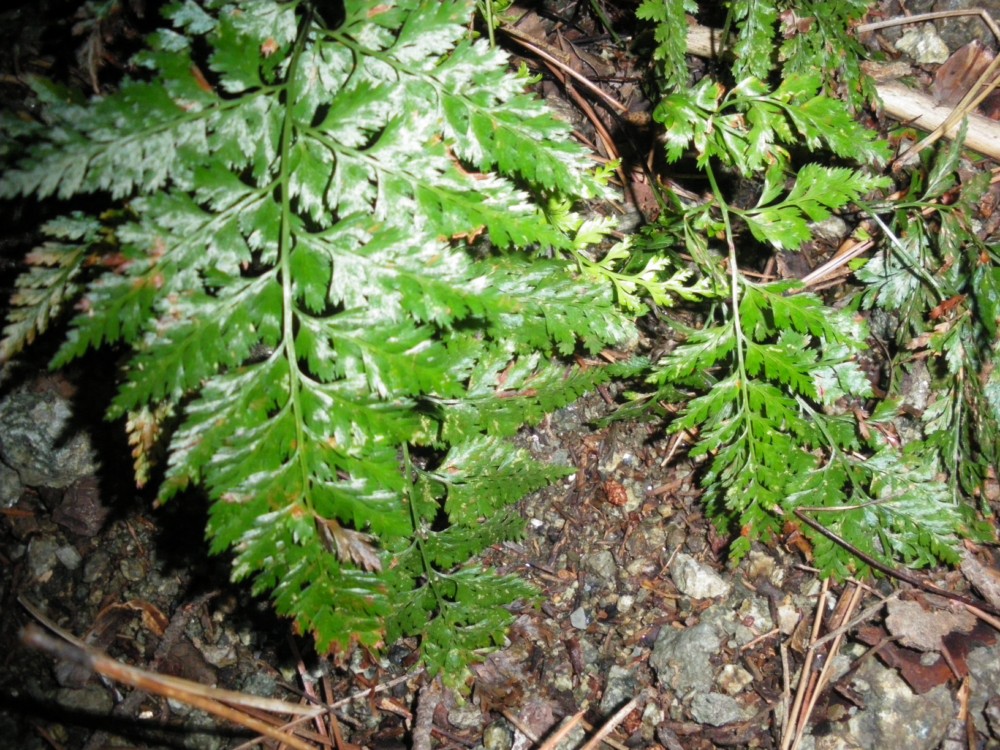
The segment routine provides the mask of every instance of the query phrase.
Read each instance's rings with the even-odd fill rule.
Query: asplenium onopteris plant
[[[789,524],[800,526],[813,545],[816,565],[825,573],[843,576],[867,572],[868,565],[810,523],[816,521],[873,560],[917,566],[958,559],[954,544],[962,534],[973,534],[968,506],[941,474],[959,472],[960,446],[973,447],[978,440],[956,440],[961,428],[939,431],[938,440],[951,439],[950,453],[930,449],[920,440],[902,448],[892,440],[896,401],[874,402],[873,386],[857,362],[870,337],[863,318],[846,302],[834,308],[793,279],[764,283],[743,273],[745,247],[796,251],[813,238],[814,224],[838,212],[856,210],[873,191],[889,183],[862,168],[884,164],[888,151],[843,102],[825,91],[838,82],[856,107],[869,87],[860,77],[856,42],[849,37],[847,24],[864,13],[865,3],[803,3],[791,14],[774,3],[732,2],[730,9],[734,86],[709,78],[663,96],[652,117],[663,125],[667,161],[691,154],[707,180],[713,200],[677,207],[645,230],[637,246],[682,245],[722,292],[710,315],[654,366],[649,381],[658,387],[650,402],[680,402],[680,412],[667,429],[689,435],[692,456],[706,458],[702,478],[709,514],[735,536],[730,555],[739,560],[756,540],[778,537]],[[921,288],[921,263],[893,252],[901,261],[872,264],[879,270],[863,278],[873,285],[866,298],[885,297],[927,311],[912,293]],[[964,294],[990,300],[995,288],[988,251],[965,251],[966,264],[979,263],[978,284],[927,284],[935,305]],[[756,181],[759,192],[753,205],[737,205],[722,188],[722,176]],[[644,17],[667,25],[688,7],[679,0],[662,5],[651,0],[641,6]],[[668,65],[678,57],[676,33],[658,33],[658,58]],[[959,331],[987,351],[992,345],[981,327],[949,327],[954,343]],[[997,451],[990,448],[974,461],[980,482]],[[938,427],[960,410],[940,402],[935,417]],[[953,371],[969,378],[974,366],[957,366],[957,343],[952,350]],[[989,370],[981,353],[972,359],[983,381]],[[989,402],[989,386],[984,381],[975,394],[979,404]],[[661,79],[674,85],[685,75],[666,70]],[[784,42],[776,39],[776,21],[781,17]],[[978,430],[996,442],[991,415],[988,430]],[[780,42],[781,56],[770,55]]]
[[[551,216],[539,208],[603,194],[582,150],[508,69],[505,55],[468,35],[472,2],[347,0],[337,18],[332,3],[188,0],[168,6],[170,26],[154,34],[134,76],[109,96],[85,102],[51,84],[37,83],[44,123],[5,122],[9,162],[22,146],[26,153],[0,180],[2,196],[104,197],[109,211],[68,213],[44,226],[50,240],[30,254],[5,333],[3,355],[10,358],[72,303],[77,311],[53,363],[57,367],[95,347],[114,344],[129,353],[110,417],[126,418],[141,481],[161,430],[170,448],[160,502],[195,484],[205,487],[212,503],[208,533],[213,551],[233,550],[235,578],[249,578],[325,650],[342,652],[357,642],[373,649],[407,634],[419,635],[428,665],[458,678],[476,650],[498,642],[510,617],[502,606],[531,593],[526,585],[469,564],[474,554],[520,532],[509,504],[561,474],[502,439],[627,367],[565,366],[558,357],[626,342],[635,335],[599,265],[580,275],[581,248],[561,208]],[[484,231],[496,253],[467,248]]]
[[[1000,254],[975,219],[991,183],[987,172],[960,183],[963,130],[953,144],[941,147],[938,154],[925,154],[921,169],[913,173],[908,197],[894,204],[891,216],[877,219],[886,235],[885,251],[857,270],[857,277],[868,286],[860,301],[864,308],[877,307],[887,313],[881,334],[897,352],[893,365],[892,396],[907,397],[900,384],[925,377],[932,388],[926,403],[910,398],[911,417],[917,420],[923,439],[906,447],[918,462],[941,467],[948,492],[955,497],[977,498],[1000,464]]]

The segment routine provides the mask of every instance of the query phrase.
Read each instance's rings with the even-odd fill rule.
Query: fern
[[[820,68],[826,86],[831,90],[839,90],[853,109],[859,108],[875,94],[871,79],[864,75],[860,65],[865,56],[861,43],[849,33],[852,26],[863,18],[871,4],[868,0],[839,0],[835,2],[816,2],[807,0],[784,10],[779,15],[779,24],[783,39],[778,49],[779,60],[786,75],[812,73]]]
[[[708,183],[711,200],[671,203],[654,225],[612,244],[610,222],[576,216],[574,201],[605,197],[612,165],[599,171],[508,65],[505,54],[467,31],[476,6],[491,30],[508,4],[467,0],[347,0],[341,8],[308,0],[175,1],[118,91],[89,101],[49,81],[34,82],[41,120],[3,119],[1,197],[68,201],[67,214],[44,225],[46,241],[28,255],[0,346],[5,360],[72,313],[53,367],[109,344],[125,354],[121,380],[107,416],[124,421],[141,485],[164,446],[167,457],[159,503],[200,485],[210,498],[210,549],[233,554],[233,578],[248,579],[323,650],[344,656],[356,643],[376,651],[403,636],[419,636],[426,665],[457,684],[471,661],[503,638],[512,601],[534,596],[524,582],[480,568],[474,556],[522,531],[512,503],[566,473],[514,448],[506,438],[610,378],[644,378],[652,393],[636,395],[636,404],[678,403],[670,431],[695,434],[708,507],[717,524],[734,532],[734,559],[806,513],[875,559],[921,565],[953,560],[956,539],[979,533],[970,503],[1000,463],[1000,277],[996,249],[974,234],[970,220],[988,178],[955,184],[958,145],[920,166],[903,203],[878,202],[889,181],[871,174],[890,152],[854,114],[870,92],[849,29],[866,4],[732,2],[729,19],[735,58],[726,80],[707,77],[687,89],[683,29],[695,2],[643,0],[636,14],[654,24],[662,97],[655,110],[669,164],[690,155]],[[834,308],[796,282],[751,281],[741,246],[794,252],[813,239],[814,223],[845,211],[866,211],[888,239],[884,251],[856,269],[864,291]],[[918,415],[918,436],[901,446],[894,431],[904,418],[897,392],[879,402],[857,360],[873,335],[891,343],[893,372],[925,365],[940,396]],[[630,349],[638,338],[635,317],[678,302],[701,305],[702,320],[661,360],[598,365],[584,359],[614,345]],[[866,572],[864,565],[810,526],[804,529],[823,572],[839,576]],[[723,177],[759,180],[754,205],[730,200]],[[895,326],[871,332],[860,312],[878,307]]]
[[[737,242],[794,252],[813,239],[813,224],[844,210],[854,210],[889,181],[849,164],[880,166],[888,158],[887,146],[859,125],[850,108],[860,106],[869,87],[857,68],[857,47],[846,26],[864,12],[864,3],[806,4],[791,11],[772,3],[732,3],[729,17],[736,30],[731,88],[708,76],[687,92],[667,91],[653,115],[663,126],[667,161],[693,156],[710,185],[713,201],[681,206],[643,234],[636,247],[683,247],[715,284],[717,303],[702,327],[686,332],[682,342],[654,366],[648,380],[656,392],[633,396],[638,403],[679,402],[679,415],[667,429],[697,436],[690,455],[707,459],[702,479],[710,514],[720,526],[735,533],[730,555],[738,561],[756,539],[773,539],[798,522],[793,512],[806,513],[876,560],[919,566],[955,560],[958,537],[977,533],[964,497],[977,493],[996,462],[995,389],[990,390],[996,348],[995,269],[992,250],[969,238],[967,214],[983,185],[969,185],[955,208],[940,206],[943,274],[934,272],[934,233],[915,211],[949,189],[958,151],[929,171],[924,199],[892,207],[901,232],[890,252],[869,262],[858,274],[870,287],[861,298],[863,305],[897,309],[923,343],[895,342],[911,349],[929,347],[944,358],[953,381],[944,398],[925,412],[925,437],[900,448],[893,439],[898,402],[885,401],[867,416],[862,405],[873,398],[872,385],[856,363],[871,334],[849,303],[833,308],[795,282],[756,283],[742,273],[743,256]],[[825,574],[844,576],[868,572],[867,566],[811,527],[801,529],[814,544],[815,560]],[[760,193],[753,207],[734,206],[720,186],[722,172],[759,180]],[[971,314],[928,330],[927,316],[967,297],[985,310],[988,322],[976,325]],[[779,57],[772,57],[779,18],[786,37]],[[837,85],[848,88],[846,104],[823,91]],[[831,152],[841,163],[821,167],[816,158]],[[776,85],[764,83],[778,66]]]
[[[427,666],[459,682],[478,651],[500,641],[510,617],[504,606],[533,593],[525,584],[470,564],[473,555],[521,532],[510,503],[565,473],[511,447],[501,439],[613,376],[633,373],[643,364],[565,367],[559,357],[634,341],[633,319],[616,304],[609,272],[579,273],[585,236],[564,228],[580,221],[548,207],[606,193],[581,148],[508,69],[506,55],[466,35],[473,3],[348,0],[341,20],[323,16],[329,6],[304,2],[185,0],[166,9],[172,26],[156,32],[136,62],[144,73],[111,95],[83,103],[46,82],[37,83],[46,121],[34,127],[4,124],[26,153],[0,180],[2,197],[108,196],[118,213],[74,214],[45,227],[53,240],[29,256],[2,348],[11,357],[73,303],[78,311],[52,364],[60,366],[96,347],[113,344],[130,352],[109,418],[126,417],[139,480],[146,480],[159,435],[169,435],[169,457],[159,501],[201,484],[212,502],[208,534],[213,552],[233,551],[233,578],[248,578],[325,651],[344,653],[355,643],[376,650],[403,635],[420,635]],[[551,261],[518,252],[476,258],[466,246],[483,232],[497,248],[538,247],[556,252]],[[644,290],[655,292],[658,266],[640,275]]]
[[[654,60],[659,61],[664,80],[663,85],[665,90],[674,90],[686,83],[687,71],[684,56],[686,44],[687,23],[685,14],[695,12],[698,6],[691,0],[643,0],[636,12],[637,19],[655,22],[654,34],[657,45],[653,55]]]
[[[732,47],[736,60],[734,67],[734,74],[738,80],[750,77],[762,79],[767,77],[774,65],[771,53],[778,14],[777,4],[772,2],[756,2],[752,0],[734,0],[730,6],[727,26],[731,24],[736,27],[735,41]]]
[[[877,306],[891,315],[895,325],[882,333],[898,352],[896,366],[901,371],[924,368],[936,397],[921,410],[921,455],[944,468],[953,497],[976,497],[1000,460],[1000,412],[995,383],[1000,362],[1000,306],[1000,255],[971,229],[972,219],[990,184],[986,172],[960,185],[955,176],[961,154],[961,138],[924,163],[924,168],[913,175],[910,200],[897,203],[890,226],[883,225],[890,240],[884,252],[857,269],[857,277],[867,284],[860,305],[866,308]],[[940,201],[947,194],[953,199]]]

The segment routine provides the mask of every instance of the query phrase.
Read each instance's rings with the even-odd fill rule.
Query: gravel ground
[[[415,643],[400,643],[379,663],[358,652],[347,670],[333,670],[242,588],[226,583],[227,561],[203,557],[201,507],[191,499],[152,512],[147,498],[112,493],[86,472],[61,489],[25,487],[4,507],[0,549],[4,566],[0,644],[6,656],[0,679],[0,734],[19,748],[240,747],[252,736],[180,704],[113,684],[22,645],[18,633],[28,622],[49,622],[126,663],[210,685],[295,702],[305,693],[335,704],[343,747],[426,747],[580,748],[604,729],[608,747],[658,748],[787,747],[802,669],[814,682],[828,663],[825,690],[804,693],[804,703],[814,702],[800,748],[947,747],[948,736],[994,747],[1000,710],[1000,651],[992,628],[945,601],[917,591],[901,592],[891,586],[823,585],[809,568],[804,546],[791,536],[770,548],[757,547],[736,569],[725,565],[725,542],[703,518],[690,464],[667,461],[672,444],[653,428],[642,424],[594,426],[610,409],[596,393],[519,437],[536,456],[576,467],[573,477],[523,500],[526,537],[488,552],[488,564],[529,578],[542,595],[519,611],[507,645],[475,668],[467,696],[439,690],[413,667]],[[37,414],[40,405],[58,411],[74,388],[63,378],[35,379],[0,402]],[[809,646],[841,621],[851,621],[847,640]],[[959,573],[941,573],[943,587],[967,589]],[[73,440],[61,440],[53,449],[67,451]]]

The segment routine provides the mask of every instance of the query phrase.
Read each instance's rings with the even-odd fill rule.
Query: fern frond
[[[571,259],[543,261],[519,254],[473,259],[465,243],[485,230],[494,246],[574,248],[575,240],[544,206],[605,194],[605,187],[568,131],[510,72],[504,55],[466,37],[472,3],[349,0],[335,29],[319,5],[253,0],[232,3],[184,1],[168,6],[173,28],[157,31],[137,61],[142,80],[126,80],[120,91],[84,104],[40,84],[50,128],[5,128],[28,146],[24,158],[0,178],[0,196],[100,194],[129,202],[108,221],[85,217],[47,227],[55,242],[32,257],[36,267],[22,281],[3,347],[10,354],[45,328],[58,309],[76,299],[78,312],[53,363],[59,366],[102,344],[117,343],[131,354],[109,416],[126,417],[140,482],[146,478],[162,427],[170,446],[161,503],[194,485],[204,486],[212,505],[208,530],[213,552],[234,551],[234,578],[248,578],[324,650],[343,653],[357,642],[373,649],[402,634],[421,636],[428,665],[460,675],[478,650],[499,642],[509,616],[502,608],[531,590],[468,564],[473,555],[520,532],[509,506],[524,493],[562,475],[500,440],[630,366],[567,367],[558,357],[629,345],[637,336],[630,316],[616,306],[608,280],[580,276]],[[425,447],[427,466],[416,481],[405,457],[410,445]]]
[[[50,221],[45,228],[46,233],[54,239],[31,251],[24,260],[30,269],[16,280],[16,290],[10,301],[12,307],[0,341],[0,362],[5,362],[35,340],[63,310],[66,303],[75,300],[80,289],[77,280],[87,261],[89,248],[98,243],[101,236],[101,224],[95,220],[78,215]]]

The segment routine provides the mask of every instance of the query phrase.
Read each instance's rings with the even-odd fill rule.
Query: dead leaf
[[[939,685],[946,684],[957,675],[963,677],[968,674],[967,656],[972,649],[981,646],[991,646],[996,640],[995,631],[988,625],[979,621],[971,633],[952,633],[944,638],[944,644],[951,656],[952,666],[939,654],[931,659],[925,654],[892,642],[884,628],[872,624],[862,625],[857,631],[857,636],[860,641],[872,646],[878,646],[877,653],[879,659],[889,667],[898,670],[900,676],[915,693],[923,694]]]
[[[525,696],[525,686],[531,684],[531,680],[516,657],[506,651],[499,651],[492,654],[481,663],[472,666],[471,670],[475,676],[475,690],[476,698],[483,710],[497,710],[511,707],[524,706]]]
[[[940,608],[926,605],[919,600],[890,600],[887,607],[889,613],[886,619],[886,626],[902,645],[922,651],[940,651],[943,646],[942,638],[953,632],[970,633],[977,623],[975,616],[965,610],[952,610],[947,604]]]
[[[603,484],[603,488],[607,502],[616,507],[622,507],[628,503],[628,493],[625,487],[619,481],[608,479]]]
[[[324,541],[329,549],[336,554],[341,561],[352,562],[367,571],[379,572],[383,569],[377,550],[370,542],[375,538],[371,535],[345,528],[334,520],[323,519],[317,518],[316,522],[323,535]]]
[[[932,88],[933,96],[937,102],[947,105],[956,105],[970,89],[993,59],[993,54],[978,41],[973,40],[952,54],[936,71]]]
[[[962,555],[961,571],[966,579],[979,594],[994,607],[1000,608],[1000,571],[994,568],[985,566],[971,553],[963,550]]]

